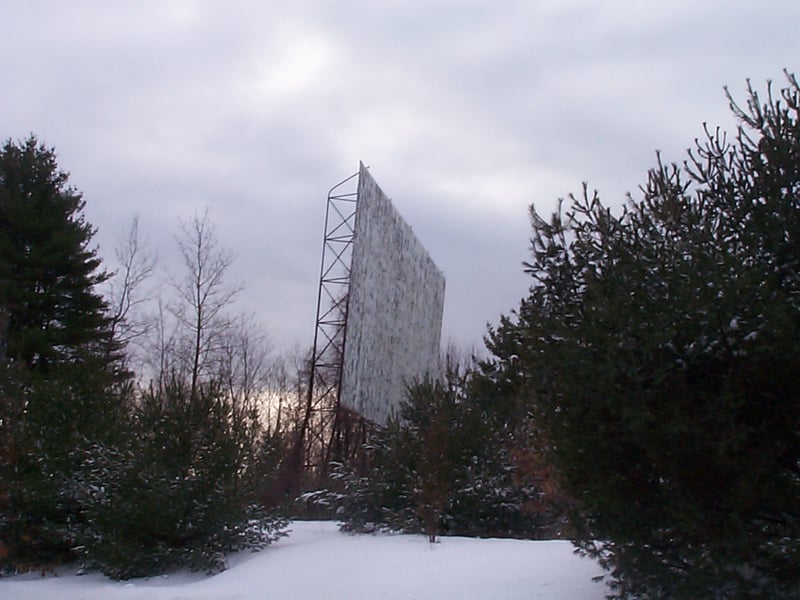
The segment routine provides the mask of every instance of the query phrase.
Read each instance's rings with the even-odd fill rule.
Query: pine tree
[[[55,153],[32,136],[18,144],[8,140],[0,151],[0,329],[1,353],[0,451],[4,490],[0,490],[0,537],[11,552],[3,564],[55,561],[70,548],[69,527],[76,519],[74,500],[63,494],[75,465],[71,452],[89,439],[106,439],[118,429],[121,405],[111,389],[124,378],[117,370],[119,350],[111,337],[105,302],[94,288],[108,277],[90,243],[94,232],[83,216],[84,200],[68,183],[68,174],[58,169]]]
[[[6,313],[6,360],[18,362],[30,369],[46,370],[56,364],[63,364],[86,356],[88,352],[97,352],[107,340],[108,323],[104,300],[93,288],[107,278],[107,274],[99,270],[100,260],[89,246],[94,231],[81,214],[85,204],[79,192],[67,185],[68,174],[58,169],[54,150],[46,148],[32,136],[18,145],[8,140],[0,153],[0,304]]]
[[[261,549],[282,535],[285,521],[271,514],[260,505],[261,478],[269,476],[258,462],[261,447],[256,440],[244,445],[236,430],[242,420],[233,415],[234,404],[219,385],[203,384],[192,393],[190,382],[173,377],[161,385],[145,391],[136,406],[130,432],[123,443],[110,446],[95,444],[80,451],[82,466],[75,478],[76,496],[84,508],[85,524],[80,531],[81,558],[86,568],[99,570],[115,579],[158,575],[170,569],[184,567],[215,573],[225,569],[225,554],[244,549]]]
[[[486,396],[472,394],[489,386],[487,381],[473,382],[474,371],[461,372],[452,365],[445,381],[422,380],[409,386],[398,417],[391,419],[386,426],[373,429],[367,446],[369,458],[365,469],[346,464],[337,466],[334,478],[338,486],[335,492],[307,494],[305,499],[312,504],[337,506],[336,516],[343,521],[343,529],[359,533],[385,529],[425,533],[432,542],[440,535],[535,537],[552,530],[553,518],[542,492],[541,479],[523,464],[528,444],[519,421],[512,423],[506,409],[496,411]]]
[[[800,597],[796,566],[800,550],[800,404],[797,400],[800,377],[800,86],[792,76],[777,98],[770,89],[766,103],[750,87],[745,110],[730,100],[741,127],[733,139],[711,130],[682,166],[660,163],[651,170],[640,199],[632,200],[618,216],[587,192],[547,221],[533,210],[533,259],[527,267],[535,282],[519,316],[526,390],[562,485],[574,501],[573,525],[578,546],[600,557],[611,568],[620,596],[661,598]]]

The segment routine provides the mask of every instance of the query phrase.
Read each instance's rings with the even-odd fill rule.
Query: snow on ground
[[[114,582],[98,574],[74,576],[65,570],[59,577],[28,575],[0,578],[0,598],[7,600],[249,600],[272,598],[284,600],[316,599],[371,600],[437,600],[455,598],[462,600],[508,600],[519,599],[598,600],[604,597],[607,588],[591,579],[604,573],[596,562],[573,554],[571,543],[564,541],[528,541],[492,539],[444,538],[438,544],[428,544],[426,537],[405,535],[350,535],[339,532],[335,522],[293,522],[290,535],[257,553],[240,553],[230,557],[228,570],[215,576],[184,572],[153,578]]]

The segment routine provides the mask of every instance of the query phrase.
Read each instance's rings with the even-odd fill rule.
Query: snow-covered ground
[[[167,576],[121,582],[113,582],[98,574],[75,576],[65,571],[57,577],[30,574],[0,578],[0,597],[4,600],[252,600],[258,599],[437,600],[456,598],[462,600],[500,600],[523,599],[591,600],[604,598],[605,585],[592,580],[604,572],[594,561],[574,555],[571,544],[562,540],[541,542],[491,539],[444,538],[439,544],[429,544],[423,536],[395,535],[351,535],[340,533],[335,523],[327,522],[293,522],[290,535],[258,553],[240,553],[230,558],[228,570],[215,576],[181,572]]]

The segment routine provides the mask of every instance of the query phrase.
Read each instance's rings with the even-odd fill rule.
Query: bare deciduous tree
[[[172,277],[172,283],[177,296],[177,303],[170,308],[181,330],[187,332],[178,350],[180,354],[179,359],[189,371],[191,397],[195,396],[202,375],[212,373],[218,365],[213,362],[219,361],[225,338],[232,322],[226,312],[241,289],[240,286],[229,287],[223,279],[235,256],[230,250],[221,248],[206,209],[201,215],[196,214],[191,220],[181,223],[181,232],[176,238],[183,262],[183,277]]]
[[[115,253],[119,267],[109,281],[107,297],[111,322],[112,337],[123,347],[127,347],[133,342],[137,342],[151,330],[153,325],[153,318],[143,312],[144,306],[152,299],[152,295],[143,286],[153,273],[157,259],[156,254],[148,250],[139,237],[139,218],[134,216],[126,237],[121,239]],[[130,348],[128,352],[129,360],[131,355]]]

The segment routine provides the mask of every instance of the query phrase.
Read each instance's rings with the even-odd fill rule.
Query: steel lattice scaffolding
[[[332,187],[328,193],[314,341],[304,417],[300,433],[303,451],[303,464],[305,469],[323,473],[335,452],[335,448],[344,437],[351,438],[352,434],[339,431],[346,423],[350,429],[351,418],[345,418],[339,405],[339,393],[342,374],[347,316],[347,307],[358,195],[357,190],[358,172]]]

